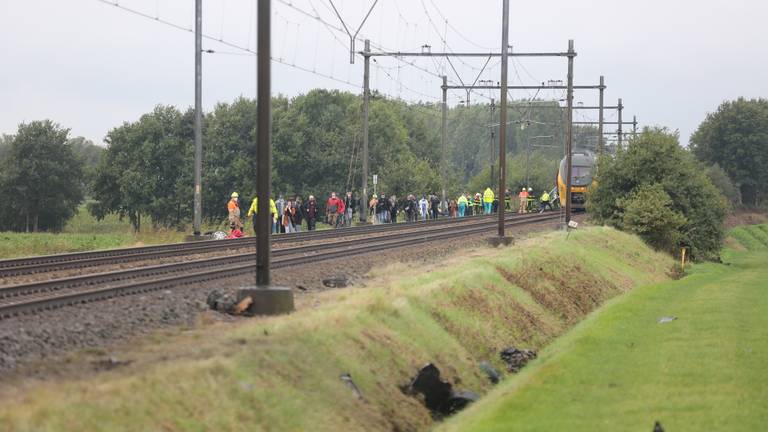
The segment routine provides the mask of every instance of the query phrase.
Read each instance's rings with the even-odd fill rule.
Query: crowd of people
[[[490,187],[482,193],[463,193],[457,198],[444,201],[434,193],[424,194],[419,198],[414,194],[409,194],[403,200],[394,195],[373,194],[367,202],[362,200],[349,191],[343,197],[332,191],[324,202],[318,201],[314,195],[309,195],[306,201],[299,195],[286,199],[281,193],[276,200],[270,198],[270,209],[273,233],[286,233],[301,232],[304,224],[309,231],[315,230],[319,221],[336,228],[351,226],[356,213],[361,221],[367,220],[375,224],[397,223],[400,216],[406,222],[434,220],[442,217],[459,218],[480,215],[489,215],[498,211],[499,199]],[[230,237],[240,237],[244,236],[240,201],[238,192],[233,192],[227,205],[229,223],[231,230]],[[530,188],[522,188],[518,196],[519,205],[518,213],[527,213],[532,210],[531,203],[535,201]],[[258,197],[254,197],[245,216],[253,220],[254,234],[256,229],[256,215],[258,211]],[[544,191],[538,199],[540,211],[552,208],[549,192]],[[504,195],[505,211],[512,212],[512,191],[507,190]]]

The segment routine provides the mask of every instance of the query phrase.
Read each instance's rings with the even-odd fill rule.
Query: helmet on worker
[[[240,195],[236,192],[234,192],[231,194],[231,198],[238,198],[239,196]]]

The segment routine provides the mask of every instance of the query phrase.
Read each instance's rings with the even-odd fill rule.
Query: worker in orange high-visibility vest
[[[232,230],[236,229],[242,231],[243,227],[241,220],[241,213],[238,200],[239,200],[239,195],[237,192],[233,192],[227,205],[229,223]]]

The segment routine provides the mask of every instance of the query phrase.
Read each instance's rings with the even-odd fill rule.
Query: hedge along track
[[[170,244],[52,255],[4,260],[0,260],[0,278],[103,265],[118,264],[129,262],[222,251],[228,249],[232,250],[256,246],[255,237],[246,237],[241,239],[213,240]],[[445,225],[460,225],[491,219],[494,215],[489,216],[484,215],[453,219],[446,218],[438,221],[361,226],[348,228],[275,235],[271,238],[274,245],[320,240],[331,238],[347,237],[398,231],[414,230]]]
[[[178,264],[170,264],[54,280],[0,288],[0,319],[81,303],[103,300],[115,297],[142,293],[255,273],[255,254],[243,254],[238,256],[199,260]],[[288,248],[274,251],[271,268],[277,269],[377,251],[427,242],[483,233],[496,224],[496,220],[482,222],[470,226],[444,227],[419,233],[400,233],[386,238],[378,237],[368,242],[357,240]],[[506,226],[516,226],[556,220],[560,215],[549,213],[506,218]],[[154,279],[140,281],[127,281],[133,279],[150,277]],[[106,284],[106,287],[93,287]]]

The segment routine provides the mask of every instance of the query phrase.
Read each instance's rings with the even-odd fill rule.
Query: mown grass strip
[[[640,288],[605,306],[547,348],[536,362],[471,408],[445,425],[442,431],[559,431],[650,431],[657,419],[669,431],[764,431],[768,423],[768,295],[768,249],[761,240],[765,227],[737,227],[732,233],[750,252],[727,251],[724,255],[727,264],[704,264],[696,266],[689,278]],[[656,323],[661,316],[677,316],[678,320],[665,324]]]

